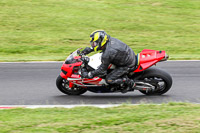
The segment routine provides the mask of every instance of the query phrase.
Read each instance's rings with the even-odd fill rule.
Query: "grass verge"
[[[113,1],[101,0],[74,0],[72,1],[66,0],[1,0],[0,2],[0,61],[25,61],[48,60],[64,60],[69,53],[80,47],[85,47],[89,45],[89,34],[96,29],[104,29],[112,36],[118,38],[127,44],[137,53],[144,49],[166,50],[170,57],[170,59],[200,59],[200,0],[144,0],[117,0]]]
[[[47,109],[23,109],[21,108],[5,110],[0,110],[0,129],[1,133],[13,133],[22,133],[27,132],[25,133],[52,132],[56,133],[59,132],[67,133],[65,132],[83,132],[87,133],[96,132],[118,133],[125,132],[137,132],[135,133],[148,132],[159,133],[164,132],[168,133],[169,132],[176,133],[174,132],[190,133],[200,133],[200,104],[176,103],[168,103],[170,104],[154,105],[124,105],[117,107],[101,109],[102,108],[88,107],[78,107],[70,109],[59,108]]]

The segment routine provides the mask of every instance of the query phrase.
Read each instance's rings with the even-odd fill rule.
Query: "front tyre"
[[[161,95],[167,92],[171,88],[172,84],[172,77],[166,72],[160,69],[156,68],[150,68],[146,70],[145,69],[143,76],[139,79],[145,81],[146,81],[155,87],[155,89],[156,90],[152,91],[147,92],[147,91],[140,90],[140,92],[146,95]]]
[[[83,88],[75,86],[71,88],[69,88],[69,82],[65,79],[63,78],[59,75],[56,80],[56,85],[59,90],[63,93],[69,95],[80,95],[86,92],[87,90]]]

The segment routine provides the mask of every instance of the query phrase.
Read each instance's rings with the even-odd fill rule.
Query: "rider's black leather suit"
[[[109,40],[106,45],[106,46],[103,51],[102,57],[101,59],[102,63],[97,70],[92,71],[93,76],[98,76],[100,77],[106,75],[107,71],[108,68],[110,64],[114,64],[116,67],[116,69],[115,69],[106,76],[106,82],[109,84],[120,84],[124,81],[123,80],[122,76],[126,73],[127,73],[129,68],[133,68],[135,65],[135,54],[134,52],[129,46],[117,39],[112,37],[111,36]]]

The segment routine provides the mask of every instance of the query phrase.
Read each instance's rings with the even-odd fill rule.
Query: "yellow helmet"
[[[104,31],[102,30],[97,30],[93,32],[90,34],[90,43],[92,47],[94,50],[95,51],[102,50],[102,47],[107,43],[109,39],[109,35],[106,35],[108,34]]]

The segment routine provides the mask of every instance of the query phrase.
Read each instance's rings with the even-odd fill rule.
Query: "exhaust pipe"
[[[140,82],[136,82],[136,86],[134,88],[135,90],[146,91],[147,94],[149,91],[154,91],[155,90],[155,86],[152,85],[148,83]]]

